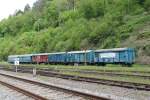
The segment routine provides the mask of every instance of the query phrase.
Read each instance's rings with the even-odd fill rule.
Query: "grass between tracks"
[[[139,83],[150,84],[150,79],[146,79],[138,77],[134,77],[122,76],[115,76],[101,75],[87,74],[83,73],[85,74],[82,73],[76,72],[62,72],[63,74],[70,75],[79,76],[92,78],[103,79],[111,80],[120,81],[130,82]]]
[[[128,72],[132,71],[143,72],[150,72],[150,65],[143,65],[135,64],[131,67],[124,67],[120,65],[107,64],[106,66],[95,66],[85,65],[87,66],[80,65],[82,66],[78,65],[80,66],[66,65],[48,65],[42,64],[38,65],[34,64],[21,64],[27,67],[36,66],[38,68],[47,68],[51,69],[64,70],[68,69],[71,70],[79,70],[83,71],[81,70],[92,71],[115,71]],[[9,65],[8,67],[11,67],[10,64],[9,64],[5,62],[0,62],[0,64]]]

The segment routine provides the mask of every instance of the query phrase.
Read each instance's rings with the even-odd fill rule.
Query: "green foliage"
[[[145,9],[150,12],[150,0],[145,0],[144,5]]]
[[[149,39],[149,35],[150,31],[149,28],[144,29],[145,24],[149,26],[150,20],[150,0],[37,0],[31,9],[29,5],[25,5],[24,11],[19,10],[12,15],[7,19],[2,20],[0,23],[0,60],[6,60],[8,55],[13,54],[20,54],[31,53],[46,52],[69,51],[75,50],[94,49],[107,48],[122,47],[126,46],[133,47],[138,48],[138,50],[144,50],[141,52],[148,52],[143,56],[149,56],[149,42],[143,40],[145,39]],[[146,45],[144,46],[139,46],[139,44],[130,46],[132,45],[128,41],[131,37],[135,37],[135,43],[139,40],[144,42],[141,43]],[[125,46],[124,44],[127,42]]]
[[[31,8],[29,4],[27,4],[24,9],[24,12],[26,12],[30,10]]]
[[[95,0],[93,3],[93,0],[81,0],[80,4],[79,5],[79,9],[81,13],[83,13],[84,16],[89,19],[94,17],[103,16],[104,14],[104,6],[102,2],[104,1],[102,0]]]
[[[46,21],[43,19],[38,19],[34,24],[34,30],[39,31],[45,28],[46,28]]]

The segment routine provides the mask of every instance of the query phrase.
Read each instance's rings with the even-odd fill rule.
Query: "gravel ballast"
[[[64,87],[67,87],[80,90],[80,91],[84,91],[96,94],[96,95],[100,95],[106,97],[108,97],[112,99],[119,100],[150,100],[150,91],[142,91],[131,89],[122,88],[113,86],[102,85],[94,83],[82,82],[75,81],[62,79],[58,78],[50,77],[41,76],[33,77],[33,75],[32,74],[20,73],[11,72],[5,71],[0,71],[1,72],[7,73],[13,75],[21,76],[22,77],[29,78],[35,80],[41,81],[42,82],[46,82],[57,85]]]
[[[33,99],[26,96],[14,90],[11,90],[11,89],[0,84],[0,100],[33,100]]]

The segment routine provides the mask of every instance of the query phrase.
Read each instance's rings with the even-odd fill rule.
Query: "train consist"
[[[94,50],[76,51],[65,52],[49,53],[32,54],[18,55],[12,55],[8,56],[8,62],[10,63],[14,63],[16,59],[18,59],[20,63],[33,63],[33,64],[37,63],[56,64],[88,64],[95,65],[93,64],[98,65],[115,64],[132,65],[135,61],[135,50],[132,48],[115,48],[113,49],[108,49]]]

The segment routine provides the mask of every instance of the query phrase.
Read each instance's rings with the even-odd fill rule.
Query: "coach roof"
[[[95,50],[95,52],[102,52],[115,51],[122,51],[130,49],[131,48],[115,48],[113,49],[105,49]]]
[[[85,53],[93,51],[91,50],[86,50],[84,51],[71,51],[67,53]]]

